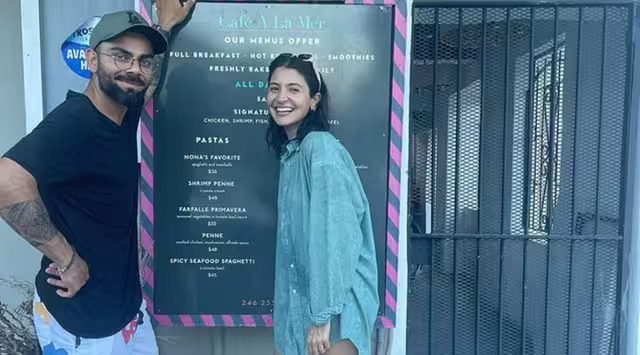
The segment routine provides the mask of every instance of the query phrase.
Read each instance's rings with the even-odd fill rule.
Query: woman
[[[281,160],[278,200],[278,234],[277,238],[274,325],[276,351],[283,355],[323,354],[330,355],[369,355],[374,324],[378,310],[377,273],[373,234],[369,205],[354,164],[348,152],[328,131],[327,106],[327,88],[307,55],[281,54],[269,66],[267,102],[270,115],[267,142]]]

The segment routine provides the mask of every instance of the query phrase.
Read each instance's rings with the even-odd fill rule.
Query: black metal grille
[[[410,175],[411,199],[410,285],[408,327],[408,354],[615,354],[618,350],[619,298],[626,167],[625,163],[631,69],[630,50],[633,9],[631,5],[566,5],[462,7],[454,5],[437,6],[427,4],[415,6],[413,14]]]

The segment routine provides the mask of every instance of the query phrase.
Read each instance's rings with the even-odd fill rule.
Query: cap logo
[[[126,13],[129,15],[129,24],[131,25],[135,25],[140,24],[143,22],[132,12],[130,11]]]

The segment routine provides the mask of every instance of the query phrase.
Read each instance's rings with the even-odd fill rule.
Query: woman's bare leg
[[[324,355],[358,355],[358,351],[352,342],[348,339],[344,339],[332,345],[329,349]]]

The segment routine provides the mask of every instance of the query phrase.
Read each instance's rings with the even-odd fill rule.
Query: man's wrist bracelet
[[[71,267],[76,257],[76,253],[75,248],[72,247],[72,251],[73,251],[71,260],[69,262],[65,267],[56,267],[58,275],[61,275]]]

